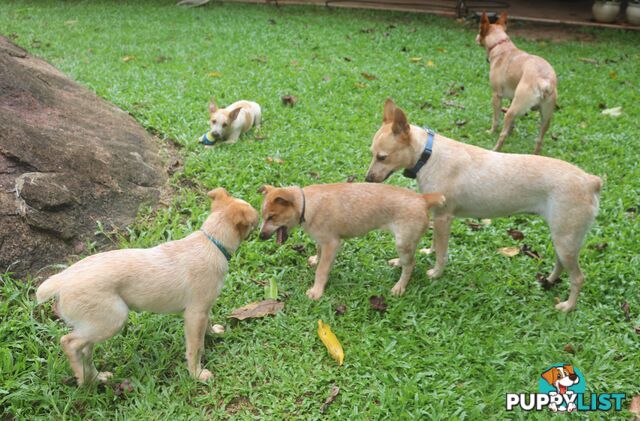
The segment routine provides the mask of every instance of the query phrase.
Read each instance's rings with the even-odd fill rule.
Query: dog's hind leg
[[[590,209],[586,208],[582,209],[571,208],[567,206],[566,212],[562,208],[558,209],[558,217],[552,218],[549,222],[553,243],[556,251],[557,261],[556,266],[549,279],[556,279],[563,268],[568,272],[570,283],[570,289],[569,296],[567,300],[556,305],[556,309],[566,312],[573,310],[576,306],[579,293],[584,281],[584,275],[579,264],[579,254],[586,234],[595,216]]]
[[[532,96],[530,92],[531,90],[529,86],[522,83],[520,83],[517,87],[512,101],[504,118],[503,129],[495,146],[493,151],[499,151],[503,145],[505,140],[510,134],[514,126],[514,122],[516,117],[524,115],[527,112],[538,102],[539,98]]]
[[[491,129],[487,132],[491,134],[495,132],[498,127],[501,110],[502,98],[501,96],[494,92],[492,96],[493,116]]]
[[[63,318],[75,328],[72,332],[62,337],[60,341],[63,349],[69,360],[72,369],[79,385],[90,383],[96,380],[104,381],[113,375],[109,372],[98,372],[94,366],[92,357],[94,344],[101,342],[115,335],[127,320],[128,308],[125,302],[118,296],[86,296],[80,291],[64,291],[60,292],[60,298],[58,302],[58,307]]]
[[[453,216],[448,214],[438,215],[439,214],[434,214],[433,246],[435,246],[436,258],[436,262],[435,267],[427,271],[427,275],[431,278],[439,278],[443,273],[448,260],[448,244]]]
[[[544,100],[540,103],[541,125],[539,134],[536,140],[536,144],[533,154],[540,154],[542,147],[544,137],[550,125],[551,120],[553,113],[555,109],[555,95]]]
[[[403,231],[395,233],[396,239],[396,247],[399,257],[399,263],[402,268],[402,272],[400,278],[391,290],[392,295],[403,295],[410,280],[415,264],[415,251],[421,235],[424,230],[414,230],[413,232],[408,230],[403,230]],[[409,228],[414,228],[414,225],[406,227]]]

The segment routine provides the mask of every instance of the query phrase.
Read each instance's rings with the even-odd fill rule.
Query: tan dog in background
[[[506,33],[507,14],[503,12],[495,24],[490,24],[487,15],[483,13],[476,42],[485,48],[490,66],[490,81],[492,88],[493,121],[490,132],[494,133],[498,127],[503,97],[513,99],[505,116],[503,129],[493,150],[499,151],[508,135],[512,131],[515,117],[523,115],[531,109],[539,109],[541,116],[541,126],[533,154],[539,154],[541,150],[544,136],[548,129],[555,109],[557,96],[556,75],[552,67],[547,61],[540,57],[526,53],[515,46]]]
[[[243,200],[232,198],[222,187],[207,193],[212,200],[211,213],[203,224],[201,231],[195,232],[183,239],[166,243],[147,249],[127,249],[110,251],[88,257],[46,280],[36,291],[38,304],[55,297],[57,301],[57,313],[74,329],[60,340],[79,385],[97,380],[104,381],[113,375],[108,372],[97,372],[92,357],[94,344],[102,342],[117,334],[127,320],[129,309],[162,313],[184,312],[187,363],[189,372],[194,378],[204,381],[212,376],[211,371],[201,368],[201,359],[204,349],[204,337],[209,325],[209,313],[213,303],[220,293],[228,267],[227,255],[234,252],[258,223],[259,213]],[[214,240],[223,246],[215,245]]]
[[[248,131],[253,127],[259,127],[261,122],[261,106],[255,102],[243,100],[235,102],[225,108],[218,108],[213,98],[209,104],[210,120],[210,135],[217,141],[231,144],[235,143],[242,134]]]
[[[298,187],[276,188],[267,184],[259,190],[265,195],[262,207],[263,222],[260,235],[260,239],[269,239],[275,232],[277,236],[276,242],[281,245],[288,236],[288,231],[299,224],[317,242],[317,255],[309,257],[309,263],[313,266],[317,264],[314,286],[307,291],[308,298],[317,300],[322,297],[334,259],[340,247],[342,239],[362,236],[375,229],[383,229],[393,232],[402,270],[400,279],[391,290],[394,295],[403,295],[415,265],[415,250],[429,223],[428,212],[431,207],[442,207],[445,203],[445,197],[438,193],[420,195],[405,188],[367,183],[338,183],[336,184],[313,185],[303,188]]]
[[[575,308],[584,277],[578,262],[580,250],[587,233],[598,212],[602,180],[564,161],[532,155],[498,153],[458,142],[440,135],[435,135],[431,156],[416,174],[420,192],[442,192],[446,197],[448,206],[434,209],[434,225],[433,248],[436,253],[436,265],[427,272],[431,278],[442,276],[447,260],[447,250],[452,220],[456,217],[491,218],[527,213],[540,215],[548,222],[556,254],[556,265],[547,282],[549,286],[557,281],[564,270],[568,271],[571,283],[569,299],[556,305],[557,310],[568,311]],[[365,180],[373,182],[382,182],[396,170],[414,168],[427,144],[427,131],[418,126],[410,125],[403,111],[389,99],[385,103],[382,126],[374,136],[371,147],[372,160]]]

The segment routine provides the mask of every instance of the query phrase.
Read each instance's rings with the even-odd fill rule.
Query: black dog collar
[[[429,159],[432,153],[433,144],[435,132],[430,129],[425,127],[428,134],[428,138],[423,151],[414,167],[410,169],[405,169],[403,173],[404,177],[415,179],[418,173],[427,162]]]

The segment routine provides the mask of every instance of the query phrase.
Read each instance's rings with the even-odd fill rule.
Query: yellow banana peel
[[[344,357],[344,352],[342,347],[340,343],[335,335],[331,330],[329,325],[325,324],[322,320],[318,320],[318,335],[321,340],[326,347],[330,356],[340,364],[338,365],[343,365]]]

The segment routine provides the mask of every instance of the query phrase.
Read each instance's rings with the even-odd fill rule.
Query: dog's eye
[[[212,125],[213,124],[216,124],[216,120],[211,120]]]
[[[377,157],[376,157],[378,161],[383,161],[388,157],[385,155],[377,155]]]
[[[222,126],[223,127],[227,127],[227,123],[223,123]]]

